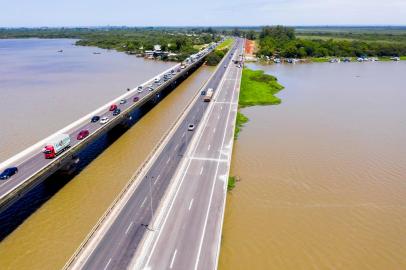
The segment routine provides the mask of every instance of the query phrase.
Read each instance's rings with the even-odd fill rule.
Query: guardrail
[[[77,258],[86,247],[89,242],[95,234],[100,228],[103,223],[114,209],[120,200],[121,201],[126,193],[131,187],[140,175],[157,152],[160,147],[162,147],[163,143],[169,136],[169,135],[181,121],[194,103],[197,97],[200,96],[200,90],[195,96],[182,111],[172,124],[158,141],[157,143],[150,152],[147,157],[144,161],[138,168],[124,187],[108,208],[103,214],[96,224],[82,242],[78,248],[75,252],[70,258],[63,268],[65,270],[70,269],[70,268]],[[206,87],[207,83],[205,83],[202,88]],[[207,54],[200,60],[201,62]],[[214,74],[210,78],[211,79]]]
[[[51,170],[55,167],[61,167],[67,159],[79,151],[93,140],[97,139],[100,134],[111,129],[121,122],[130,112],[146,103],[148,101],[154,96],[167,88],[172,83],[186,74],[197,65],[201,63],[210,51],[209,49],[201,58],[187,66],[179,72],[173,77],[156,88],[143,97],[137,102],[127,108],[117,117],[113,118],[110,122],[94,131],[93,133],[82,141],[73,146],[67,151],[63,153],[52,162],[47,164],[29,176],[28,176],[26,180],[15,186],[8,192],[4,194],[0,197],[0,208],[6,206],[14,200],[23,190],[36,185],[35,181],[44,175],[47,171]],[[102,106],[94,111],[67,126],[44,139],[40,141],[0,164],[0,170],[18,161],[18,165],[23,163],[29,159],[33,153],[38,152],[49,139],[60,133],[65,133],[79,127],[80,125],[88,122],[91,117],[107,110],[112,103],[117,103],[122,99],[127,99],[136,93],[137,89],[133,88],[132,90],[127,92]],[[168,73],[174,69],[180,68],[181,64],[178,63],[174,66],[157,75],[158,76]],[[154,79],[151,79],[141,84],[143,87],[152,83]]]

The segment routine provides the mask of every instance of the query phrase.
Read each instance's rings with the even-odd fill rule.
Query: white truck
[[[71,139],[70,141],[70,136],[67,134],[58,134],[48,141],[42,151],[44,154],[46,159],[50,159],[54,158],[66,149],[70,147]]]

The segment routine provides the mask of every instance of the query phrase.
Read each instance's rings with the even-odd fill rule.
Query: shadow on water
[[[87,146],[77,154],[79,162],[67,170],[62,170],[57,171],[24,195],[0,214],[0,242],[11,233],[32,214],[76,176],[89,164],[107,148],[111,145],[118,139],[130,128],[136,123],[158,103],[168,95],[176,86],[170,85],[145,104],[131,113],[131,118],[126,120],[98,138]]]

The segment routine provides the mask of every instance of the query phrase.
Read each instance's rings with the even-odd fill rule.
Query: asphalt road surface
[[[38,150],[22,158],[11,165],[18,167],[18,173],[7,180],[0,180],[0,198],[5,198],[12,191],[17,188],[38,172],[43,169],[58,162],[62,158],[68,154],[68,150],[53,159],[45,159],[40,147]],[[116,103],[117,107],[121,109],[121,115],[113,116],[112,112],[108,108],[98,115],[101,119],[103,117],[108,117],[110,121],[114,118],[121,117],[127,109],[136,103],[140,103],[142,101],[133,101],[134,97],[137,97],[141,100],[151,92],[144,88],[153,84],[154,90],[158,90],[158,86],[162,87],[171,81],[163,82],[163,74],[160,74],[161,78],[161,82],[159,84],[154,82],[154,78],[142,85],[144,89],[140,92],[133,90],[129,92],[126,98],[126,103],[122,104]],[[80,123],[66,133],[70,135],[71,141],[71,147],[72,147],[86,140],[77,140],[77,135],[81,130],[89,130],[89,136],[85,139],[87,140],[91,139],[91,136],[108,124],[101,125],[99,121],[91,124],[89,117],[88,122]],[[175,72],[172,77],[178,76],[179,72],[178,73],[179,63],[172,68]]]
[[[201,123],[203,115],[213,102],[203,102],[204,96],[199,96],[191,107],[186,116],[177,128],[142,180],[139,183],[134,193],[132,194],[110,226],[85,258],[80,258],[78,263],[74,264],[73,268],[84,269],[124,269],[128,267],[134,256],[134,254],[145,232],[151,232],[151,226],[148,226],[166,191],[181,161],[185,159],[184,155],[193,137],[194,131],[188,131],[188,124],[194,124],[198,128]],[[237,46],[235,45],[225,57],[223,64],[225,67],[218,68],[215,73],[208,82],[205,91],[209,88],[218,89],[225,73],[228,69],[229,64],[233,66],[232,70],[237,69],[231,61],[231,53],[235,52]],[[222,143],[222,137],[221,133],[227,128],[224,125],[224,118],[220,117],[215,121],[218,125],[219,133],[213,133],[215,137],[207,139],[214,149],[218,149]],[[222,109],[227,110],[228,105],[220,106],[219,107],[216,102],[215,109],[219,114]],[[220,96],[225,99],[234,95],[226,91],[222,91]],[[214,163],[208,167],[206,173],[216,168]],[[242,40],[238,40],[237,44],[241,47]],[[196,201],[197,206],[203,202]],[[212,154],[215,158],[217,150]],[[210,179],[210,174],[206,176]]]
[[[202,130],[197,141],[192,147],[190,154],[185,162],[186,169],[180,172],[178,176],[179,184],[170,207],[157,233],[149,233],[153,239],[150,247],[146,247],[145,260],[140,264],[141,268],[150,270],[159,269],[199,269],[204,270],[217,269],[226,196],[234,135],[235,120],[238,108],[238,99],[241,76],[241,69],[234,65],[230,65],[207,118],[202,124]],[[242,44],[240,43],[234,57],[242,53]]]

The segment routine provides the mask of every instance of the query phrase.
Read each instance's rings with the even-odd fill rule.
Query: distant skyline
[[[0,12],[0,27],[33,27],[48,26],[52,27],[65,26],[165,26],[225,26],[236,25],[240,26],[273,25],[277,24],[306,26],[307,25],[406,25],[406,0],[390,0],[386,1],[378,0],[270,0],[266,1],[260,0],[227,0],[223,1],[213,0],[205,0],[198,4],[194,1],[188,0],[164,1],[158,0],[149,2],[136,0],[106,1],[102,0],[88,0],[84,1],[72,0],[53,1],[49,0],[34,1],[30,0],[20,0],[8,1],[2,0]]]

